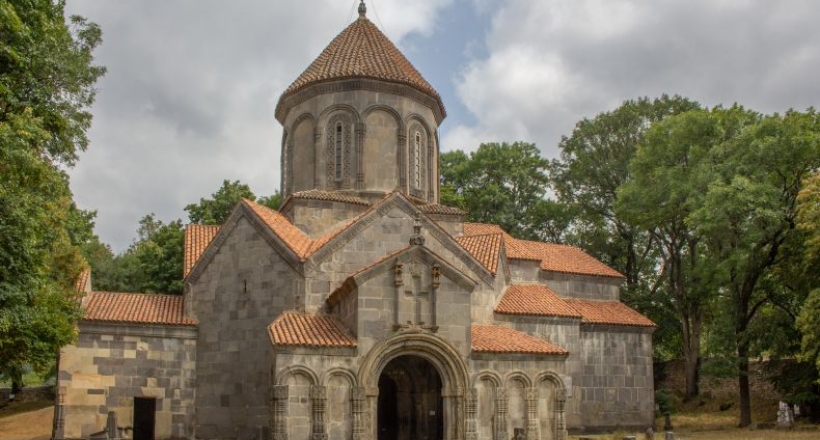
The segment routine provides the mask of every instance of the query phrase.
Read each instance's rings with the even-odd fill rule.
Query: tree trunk
[[[747,427],[752,424],[751,415],[750,386],[749,383],[749,363],[748,354],[749,348],[747,342],[742,342],[738,344],[738,366],[739,394],[740,414],[738,427]]]
[[[683,346],[685,365],[685,391],[684,400],[689,401],[695,398],[699,395],[700,346],[701,332],[700,318],[697,311],[688,311],[682,315],[683,342]]]

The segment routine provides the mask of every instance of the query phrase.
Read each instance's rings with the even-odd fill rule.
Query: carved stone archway
[[[400,356],[417,356],[429,362],[438,372],[442,385],[441,397],[443,401],[444,435],[445,440],[461,440],[465,438],[465,409],[464,402],[468,381],[467,369],[461,357],[454,347],[436,335],[424,332],[400,332],[376,344],[363,359],[358,374],[359,389],[354,395],[354,440],[372,440],[377,438],[376,427],[376,420],[378,396],[378,381],[384,369],[390,361]]]

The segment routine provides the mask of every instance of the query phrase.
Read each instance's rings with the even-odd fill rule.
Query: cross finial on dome
[[[366,10],[367,10],[364,0],[360,0],[360,3],[358,9],[359,17],[361,18],[365,18],[366,14]]]

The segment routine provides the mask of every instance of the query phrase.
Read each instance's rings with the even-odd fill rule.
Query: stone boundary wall
[[[21,389],[19,393],[15,396],[14,401],[19,402],[26,402],[40,400],[53,400],[55,396],[53,385],[43,385],[45,386],[33,387],[25,387]],[[0,406],[8,404],[11,400],[11,388],[0,388]]]
[[[105,323],[86,323],[80,323],[78,342],[62,349],[58,377],[58,404],[55,409],[58,415],[58,424],[54,439],[73,438],[84,438],[104,428],[109,410],[115,412],[120,427],[133,426],[134,397],[156,398],[155,435],[157,439],[190,438],[194,436],[194,391],[196,372],[196,339],[197,331],[196,327]]]

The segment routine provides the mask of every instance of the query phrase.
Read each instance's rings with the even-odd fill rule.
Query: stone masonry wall
[[[598,300],[603,301],[619,301],[619,289],[624,280],[617,278],[589,276],[542,271],[539,273],[539,282],[545,284],[559,296],[570,298]]]
[[[568,404],[568,425],[578,431],[582,427],[588,431],[605,429],[634,428],[642,431],[652,425],[654,417],[654,394],[653,385],[651,329],[628,327],[582,325],[581,330],[581,351],[583,370],[580,381],[576,378],[573,384],[573,396],[578,397]]]
[[[270,424],[268,391],[270,372],[270,343],[267,327],[282,311],[296,309],[304,298],[301,276],[271,246],[255,227],[244,218],[240,217],[202,273],[188,288],[186,295],[200,324],[197,357],[198,376],[196,397],[197,437],[204,439],[251,439]]]
[[[116,411],[119,426],[133,426],[134,397],[156,397],[155,435],[157,439],[178,439],[192,437],[194,429],[194,400],[196,372],[196,327],[187,327],[81,323],[78,343],[62,348],[58,376],[59,413],[63,415],[62,436],[56,437],[70,439],[87,438],[90,434],[104,429],[108,411]]]
[[[293,224],[299,228],[309,236],[314,239],[332,231],[351,219],[365,211],[369,207],[362,205],[346,203],[307,199],[292,199],[288,204],[283,214],[290,219]]]

